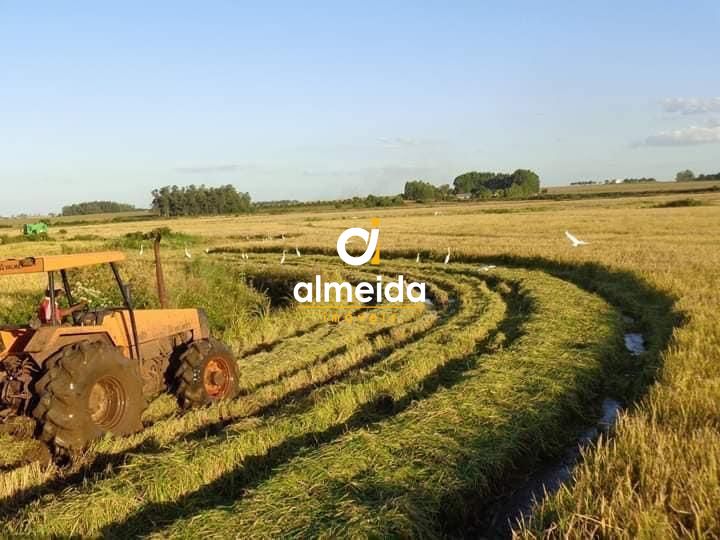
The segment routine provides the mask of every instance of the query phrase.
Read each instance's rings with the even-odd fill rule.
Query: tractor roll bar
[[[55,284],[54,276],[53,272],[48,272],[48,280],[49,294],[51,310],[51,317],[52,325],[55,326],[57,325],[56,316],[57,318],[56,309]]]
[[[127,289],[121,277],[117,266],[115,262],[111,262],[110,265],[120,290],[126,309],[128,310],[135,347],[135,354],[136,352],[138,362],[142,361],[140,352],[136,321],[131,299]]]

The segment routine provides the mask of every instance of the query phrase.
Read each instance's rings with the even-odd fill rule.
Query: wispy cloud
[[[702,114],[720,112],[720,97],[699,98],[695,97],[691,98],[684,98],[668,98],[663,101],[663,108],[666,112],[673,113],[678,113],[684,115]]]
[[[649,146],[682,146],[699,145],[720,142],[720,124],[713,126],[694,126],[668,131],[664,131],[646,138],[643,144]]]
[[[240,170],[241,166],[237,164],[226,163],[224,164],[212,164],[195,166],[177,167],[174,169],[176,172],[188,174],[196,174],[219,173],[234,172]]]
[[[410,148],[425,146],[430,146],[436,144],[436,141],[424,139],[399,137],[379,137],[377,140],[383,148],[393,149]]]

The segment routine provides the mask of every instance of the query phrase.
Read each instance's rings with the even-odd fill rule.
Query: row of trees
[[[436,186],[428,182],[418,180],[406,182],[403,195],[408,200],[424,201],[445,200],[459,198],[488,198],[497,197],[520,198],[537,195],[540,190],[540,183],[539,176],[531,170],[519,169],[511,173],[485,172],[474,171],[465,173],[455,178],[452,187],[447,184]]]
[[[511,173],[483,172],[469,172],[456,177],[453,183],[455,194],[469,194],[474,198],[507,197],[526,197],[538,194],[540,190],[540,178],[533,170],[519,169]]]
[[[228,184],[220,187],[208,187],[204,185],[198,186],[193,185],[180,187],[175,185],[163,187],[152,191],[152,207],[162,216],[168,217],[177,216],[187,216],[233,214],[244,213],[252,211],[250,194],[238,192],[234,186]]]
[[[404,200],[402,195],[395,195],[383,196],[371,194],[365,197],[361,197],[357,196],[345,199],[305,201],[289,200],[265,201],[253,203],[253,207],[257,209],[268,210],[280,210],[295,209],[300,210],[310,208],[321,208],[325,207],[344,208],[370,208],[399,206],[403,204]]]
[[[104,213],[113,213],[133,211],[137,209],[133,205],[109,201],[88,201],[69,205],[62,207],[62,215],[67,216],[86,215]]]
[[[677,182],[694,181],[720,181],[720,172],[713,174],[701,174],[696,176],[693,171],[689,170],[685,170],[677,173],[675,179]]]

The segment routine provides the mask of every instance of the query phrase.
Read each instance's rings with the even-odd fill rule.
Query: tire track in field
[[[463,379],[463,374],[472,366],[466,354],[438,364],[417,383],[418,388],[409,388],[402,398],[394,401],[392,409],[387,410],[372,399],[361,405],[347,419],[339,423],[331,423],[325,430],[299,434],[270,447],[263,455],[252,456],[238,465],[238,467],[194,491],[171,502],[161,502],[148,504],[123,522],[109,525],[100,531],[104,536],[127,535],[132,531],[141,530],[145,534],[155,529],[163,517],[170,521],[189,509],[205,508],[211,501],[216,502],[211,494],[234,492],[238,496],[247,489],[259,484],[271,474],[274,467],[288,461],[301,452],[332,442],[345,433],[361,428],[367,428],[381,424],[384,420],[402,412],[413,403],[431,395],[440,388],[448,389]],[[507,323],[502,320],[500,326],[474,345],[472,354],[477,355],[486,353],[494,342],[496,333],[505,332],[509,338],[508,345],[519,333],[524,317],[510,317]],[[304,413],[293,409],[292,416]],[[177,512],[183,506],[185,510]],[[511,294],[518,294],[515,289]]]

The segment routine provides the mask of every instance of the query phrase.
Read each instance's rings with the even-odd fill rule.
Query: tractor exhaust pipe
[[[160,254],[160,249],[161,233],[157,232],[154,237],[153,248],[155,261],[156,277],[159,302],[162,309],[168,309],[168,304],[167,295]]]

